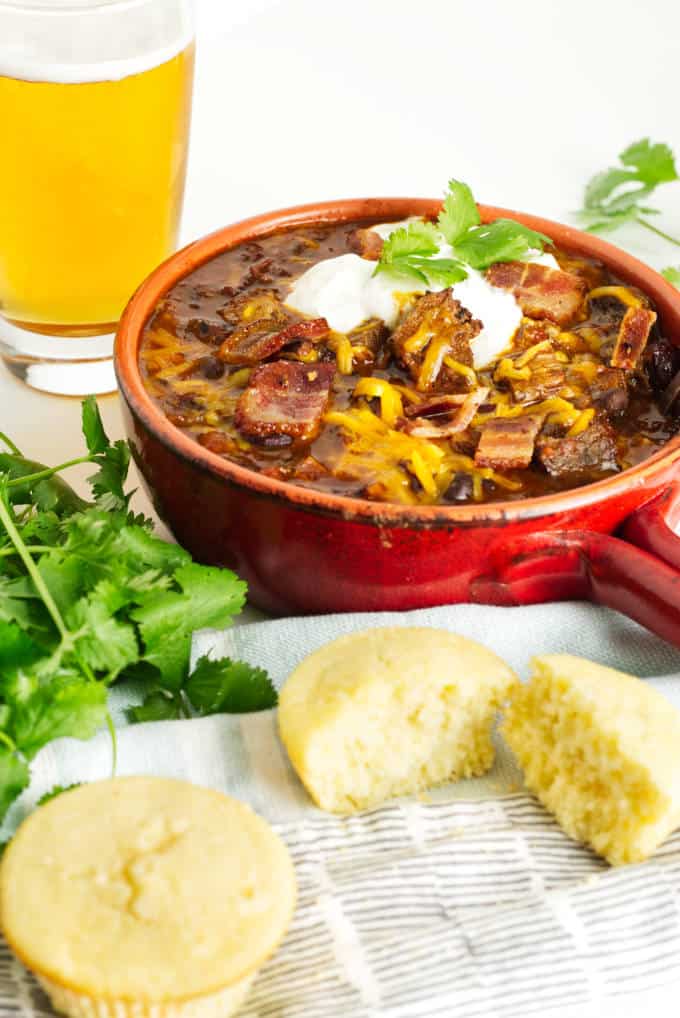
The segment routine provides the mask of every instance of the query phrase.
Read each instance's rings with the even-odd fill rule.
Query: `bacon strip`
[[[268,446],[289,445],[294,439],[309,441],[317,434],[327,404],[335,368],[332,363],[319,363],[310,365],[289,361],[278,361],[260,366],[251,376],[248,387],[239,398],[235,413],[235,423],[240,432],[251,441]]]
[[[490,467],[496,470],[525,468],[529,466],[533,457],[536,438],[546,415],[528,415],[514,418],[496,418],[489,421],[483,428],[475,456],[475,465],[483,467]]]
[[[479,408],[486,401],[490,390],[484,387],[480,387],[467,395],[450,422],[438,426],[433,421],[418,417],[406,423],[404,430],[413,437],[431,439],[444,438],[449,437],[464,431],[468,428]]]
[[[652,328],[657,318],[656,313],[644,307],[631,307],[626,310],[620,325],[615,345],[610,362],[612,367],[630,371],[635,370],[647,343]]]
[[[548,319],[561,326],[567,325],[575,318],[581,307],[587,291],[587,282],[574,274],[531,263],[514,262],[492,264],[486,271],[486,277],[492,285],[512,291],[524,314],[531,318]]]
[[[419,404],[406,404],[404,411],[406,417],[431,418],[441,416],[447,416],[458,409],[467,397],[463,394],[449,394],[436,397],[432,397]]]
[[[227,363],[237,365],[253,365],[272,356],[291,343],[302,340],[317,341],[329,333],[329,326],[325,318],[319,318],[291,323],[281,330],[273,332],[268,330],[266,319],[246,323],[236,328],[219,348],[218,356]]]

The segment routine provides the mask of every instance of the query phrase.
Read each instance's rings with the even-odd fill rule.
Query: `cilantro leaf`
[[[250,665],[244,662],[235,662],[226,657],[215,661],[203,655],[186,681],[185,690],[190,703],[199,714],[204,715],[224,712],[235,713],[248,713],[272,708],[278,703],[278,695],[265,670]]]
[[[41,796],[38,800],[36,805],[39,807],[58,797],[62,794],[78,787],[81,787],[82,783],[80,782],[76,782],[66,786],[55,785]]]
[[[6,679],[19,669],[28,668],[42,656],[44,652],[43,648],[31,638],[28,633],[17,624],[0,620],[0,679]],[[0,681],[0,691],[3,683]]]
[[[403,258],[413,255],[419,255],[423,257],[437,253],[439,246],[439,238],[435,226],[428,222],[416,220],[394,231],[385,239],[379,266],[384,267],[393,263],[396,258]]]
[[[670,282],[680,289],[680,266],[670,266],[662,270],[662,275]]]
[[[123,486],[127,477],[130,459],[130,451],[126,441],[118,440],[113,445],[109,445],[104,452],[93,457],[93,461],[99,466],[99,470],[88,478],[96,499],[100,499],[108,494],[114,496],[114,505],[127,506],[130,496],[125,494]]]
[[[124,668],[137,660],[139,655],[139,648],[134,626],[115,617],[101,594],[96,591],[87,598],[82,598],[76,602],[66,616],[69,626],[76,635],[74,650],[78,658],[97,673],[104,673],[107,681],[112,681]]]
[[[182,591],[167,590],[144,597],[141,606],[133,610],[130,617],[138,623],[145,650],[143,659],[157,668],[160,674],[159,683],[170,689],[178,689],[188,669],[191,644],[191,633],[197,629],[209,627],[223,627],[231,624],[232,618],[242,607],[245,600],[246,585],[230,571],[191,563],[176,570],[175,579]]]
[[[8,727],[10,735],[19,750],[29,760],[48,742],[61,737],[71,737],[85,740],[91,738],[105,721],[107,706],[107,690],[104,684],[71,678],[63,679],[58,677],[35,687],[25,699],[11,704],[11,717]]]
[[[94,396],[89,396],[82,402],[82,430],[88,450],[92,454],[105,453],[110,443],[104,428],[99,409]]]
[[[179,699],[175,696],[168,695],[160,690],[149,693],[141,705],[129,708],[128,713],[130,721],[138,723],[180,719],[183,715]]]
[[[624,166],[631,167],[636,171],[637,178],[652,187],[665,182],[671,182],[679,179],[672,150],[666,143],[652,143],[649,138],[645,138],[630,145],[619,155],[619,159]]]
[[[523,258],[532,250],[543,250],[544,244],[552,244],[550,238],[513,220],[499,219],[490,223],[474,227],[467,232],[455,247],[455,253],[464,261],[475,269],[483,269],[497,262],[510,261]]]
[[[0,744],[0,816],[4,816],[7,810],[12,803],[28,785],[30,780],[30,773],[27,763],[8,747]]]
[[[470,188],[463,182],[451,179],[448,186],[449,190],[444,200],[442,209],[437,220],[438,228],[448,243],[454,246],[467,230],[480,224],[480,216]]]

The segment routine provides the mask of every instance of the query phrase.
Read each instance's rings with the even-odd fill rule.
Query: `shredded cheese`
[[[436,337],[428,346],[427,351],[419,372],[417,387],[421,390],[425,390],[434,383],[441,369],[444,358],[450,349],[450,343],[447,337]]]
[[[405,353],[420,353],[430,342],[433,335],[431,331],[424,322],[416,332],[405,341],[403,345]]]
[[[335,352],[338,371],[344,375],[348,375],[352,373],[354,356],[352,346],[348,339],[345,335],[338,333],[334,333],[328,338],[327,343],[331,350]]]
[[[577,419],[572,425],[567,432],[567,437],[574,437],[580,434],[588,428],[595,415],[595,411],[592,407],[581,412]]]
[[[613,285],[598,287],[590,291],[585,299],[589,302],[600,297],[614,297],[628,307],[634,308],[638,308],[642,306],[642,301],[626,287]]]
[[[504,380],[529,380],[531,376],[531,369],[527,366],[518,369],[510,358],[502,358],[494,374],[494,380],[498,382]]]
[[[477,385],[477,375],[473,368],[460,362],[449,356],[444,356],[444,364],[452,371],[463,376],[473,385]]]
[[[337,425],[349,433],[350,438],[334,469],[343,475],[365,479],[369,488],[378,487],[394,501],[411,504],[435,502],[445,492],[457,472],[464,472],[472,476],[473,498],[483,499],[483,481],[487,480],[508,491],[515,491],[521,488],[520,483],[489,468],[478,468],[472,458],[454,451],[447,440],[433,441],[415,437],[390,427],[367,407],[358,407],[345,411],[328,411],[324,417],[325,423]],[[414,492],[408,476],[416,477],[422,491]]]
[[[400,393],[387,380],[371,377],[365,377],[360,380],[355,387],[353,395],[371,398],[380,398],[381,418],[389,427],[393,427],[397,420],[404,415],[403,403]]]
[[[518,357],[515,362],[516,367],[521,368],[525,367],[539,352],[551,350],[552,346],[551,340],[548,339],[538,342],[531,346]]]

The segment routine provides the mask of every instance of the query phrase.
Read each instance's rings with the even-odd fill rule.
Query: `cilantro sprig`
[[[433,224],[422,221],[415,221],[396,230],[385,240],[381,257],[376,268],[376,273],[385,272],[415,280],[426,285],[437,284],[447,286],[466,278],[467,272],[462,264],[457,259],[436,257],[441,241],[438,231]]]
[[[11,440],[0,436],[8,452],[0,452],[0,818],[30,782],[30,763],[41,748],[57,737],[90,738],[106,721],[113,732],[107,705],[109,684],[122,679],[143,679],[148,694],[138,711],[136,720],[188,716],[219,711],[251,711],[274,706],[277,696],[265,673],[242,662],[201,660],[190,675],[191,637],[196,628],[228,626],[244,604],[246,587],[231,571],[195,564],[186,551],[153,535],[151,521],[130,513],[130,493],[125,491],[130,455],[126,442],[109,442],[94,398],[83,403],[83,427],[88,453],[52,469],[24,458]],[[89,502],[78,496],[59,474],[75,463],[91,463],[97,468],[89,481],[95,498]],[[212,684],[212,697],[199,693],[208,675]]]
[[[659,210],[649,205],[648,200],[660,185],[675,182],[679,179],[673,152],[667,144],[655,142],[645,138],[631,144],[618,155],[619,165],[610,167],[592,177],[585,188],[583,208],[578,212],[590,232],[604,232],[612,230],[626,223],[634,222],[679,247],[680,241],[650,222],[647,217],[659,214]]]
[[[545,244],[551,244],[551,239],[510,219],[500,219],[488,224],[481,224],[479,213],[470,188],[463,182],[451,179],[436,225],[418,219],[396,230],[386,238],[375,273],[386,273],[407,278],[426,285],[450,286],[467,278],[469,267],[481,271],[496,262],[520,259],[532,251],[542,251]],[[450,255],[441,253],[447,244],[451,251]]]
[[[680,289],[680,266],[670,266],[662,270],[662,274],[667,280]]]

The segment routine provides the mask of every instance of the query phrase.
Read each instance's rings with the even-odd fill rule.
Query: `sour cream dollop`
[[[442,285],[414,285],[410,280],[406,283],[386,273],[374,274],[376,263],[354,254],[349,253],[316,263],[303,273],[293,284],[285,302],[288,306],[306,315],[325,318],[332,330],[344,333],[350,332],[370,318],[380,318],[392,329],[404,307],[404,295],[444,290]],[[478,369],[492,364],[509,346],[521,322],[522,312],[512,294],[490,284],[481,272],[468,267],[468,277],[452,286],[454,297],[484,326],[471,343],[474,366]],[[411,220],[396,223],[380,224],[371,228],[385,238]],[[553,255],[536,253],[525,260],[559,269]],[[439,257],[453,257],[450,245],[444,244],[439,249]]]

